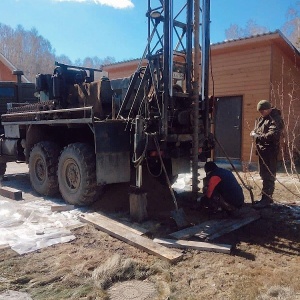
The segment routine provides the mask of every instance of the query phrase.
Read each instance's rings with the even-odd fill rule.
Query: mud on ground
[[[218,238],[213,242],[235,245],[232,254],[227,254],[189,250],[184,251],[183,259],[176,264],[172,265],[156,257],[118,240],[100,231],[89,225],[73,230],[77,240],[68,243],[55,245],[29,254],[19,255],[9,249],[0,250],[0,293],[7,290],[26,292],[34,299],[46,300],[55,299],[109,299],[109,290],[115,283],[135,280],[151,282],[157,293],[146,299],[229,299],[300,299],[300,215],[299,182],[293,181],[286,174],[279,174],[278,178],[283,184],[276,183],[275,203],[269,208],[260,210],[261,215],[260,219],[237,230]],[[176,231],[176,225],[168,213],[175,208],[167,191],[163,193],[153,186],[150,194],[149,213],[151,219],[139,225],[149,228],[149,237],[163,236],[170,232]],[[102,200],[94,204],[92,208],[123,217],[128,217],[128,190],[126,186],[112,186],[110,191],[105,194]],[[185,194],[177,196],[180,205],[193,223],[213,217],[192,209],[193,202]],[[259,187],[261,183],[256,172],[241,175],[254,187],[255,198],[259,198]],[[247,205],[251,205],[250,194],[244,189]],[[223,218],[220,214],[212,218]]]

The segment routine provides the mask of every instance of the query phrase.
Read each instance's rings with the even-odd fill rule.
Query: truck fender
[[[26,163],[29,163],[29,158],[32,147],[37,143],[41,141],[46,139],[45,131],[43,130],[42,126],[38,125],[36,125],[31,124],[28,128],[26,134],[25,153],[25,157]]]

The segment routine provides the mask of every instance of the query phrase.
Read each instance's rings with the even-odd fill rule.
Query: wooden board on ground
[[[171,263],[175,263],[182,258],[182,253],[169,249],[159,244],[158,244],[147,238],[139,235],[125,228],[120,226],[117,221],[111,221],[107,218],[106,220],[94,214],[86,214],[78,217],[83,222],[91,224],[102,231],[125,242],[149,253],[157,256]]]
[[[51,207],[51,211],[56,212],[54,211],[59,212],[72,210],[74,209],[74,205],[54,205],[52,206]]]
[[[4,244],[0,245],[0,250],[10,249],[11,248],[9,244]]]
[[[81,228],[86,226],[88,224],[84,223],[86,224],[79,223],[81,224],[69,225],[64,227],[69,230],[73,230]]]
[[[254,215],[250,215],[239,221],[235,223],[233,219],[232,222],[227,222],[227,224],[225,224],[223,228],[217,231],[216,230],[208,236],[205,239],[208,241],[215,239],[227,233],[231,232],[248,224],[260,218],[260,215],[258,214],[252,214]],[[201,233],[200,236],[198,237],[201,237]],[[197,233],[196,236],[198,236]]]
[[[212,240],[220,236],[235,230],[252,222],[260,218],[260,214],[252,208],[246,208],[241,211],[239,218],[234,218],[218,219],[210,220],[188,228],[169,234],[172,237],[176,239],[186,239],[190,237],[195,235],[200,238],[206,240]]]
[[[122,221],[117,220],[103,213],[94,212],[92,213],[87,214],[89,215],[96,216],[96,217],[98,220],[109,221],[113,223],[115,222],[115,224],[126,229],[134,233],[139,235],[143,235],[147,233],[148,231],[149,230],[142,227],[132,223],[127,222],[122,220]]]
[[[230,254],[232,247],[231,245],[223,244],[216,244],[204,242],[191,241],[181,240],[163,239],[159,239],[157,238],[153,240],[153,241],[160,244],[167,246],[167,247],[185,249],[193,249],[203,251],[218,252],[223,253]]]
[[[0,195],[14,200],[21,200],[22,198],[22,191],[9,187],[5,187],[7,186],[3,187],[0,187]]]

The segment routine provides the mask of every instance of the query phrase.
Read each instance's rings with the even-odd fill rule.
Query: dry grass
[[[263,294],[257,297],[257,300],[274,300],[272,299],[281,300],[295,300],[300,299],[300,295],[299,294],[297,295],[294,290],[287,287],[277,286],[272,286]]]
[[[100,288],[105,290],[113,284],[113,283],[123,281],[134,279],[142,280],[148,277],[154,273],[150,268],[143,264],[139,262],[137,262],[130,258],[123,260],[119,254],[115,254],[104,263],[95,269],[92,274],[92,278],[96,286]]]
[[[111,257],[104,263],[95,269],[92,274],[92,278],[96,287],[99,288],[108,298],[107,290],[115,284],[131,280],[144,280],[146,279],[154,284],[157,292],[153,300],[165,299],[170,293],[169,283],[167,283],[171,281],[169,271],[167,271],[169,268],[169,264],[159,261],[155,262],[152,266],[148,267],[144,264],[136,261],[130,258],[122,259],[120,255],[116,254]]]

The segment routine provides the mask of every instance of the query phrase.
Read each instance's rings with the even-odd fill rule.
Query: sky
[[[39,34],[49,41],[55,50],[55,55],[67,55],[73,62],[77,59],[96,56],[102,59],[109,56],[114,57],[117,62],[142,57],[146,45],[147,33],[147,19],[145,15],[147,8],[148,0],[0,0],[0,23],[8,25],[15,29],[17,25],[22,25],[26,31],[36,27]],[[259,25],[266,27],[270,32],[282,27],[286,20],[286,14],[289,8],[295,6],[299,0],[211,0],[211,25],[210,29],[211,35],[211,43],[217,43],[225,40],[225,30],[229,28],[232,23],[244,27],[250,19]],[[174,2],[186,2],[183,0],[174,0]]]

